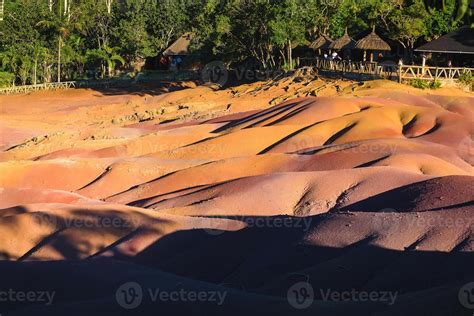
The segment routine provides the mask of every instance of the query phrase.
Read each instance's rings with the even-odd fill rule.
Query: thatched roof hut
[[[329,48],[335,50],[346,50],[353,49],[356,43],[348,34],[347,27],[345,30],[345,34],[340,38],[336,40],[329,45]]]
[[[373,29],[371,33],[358,41],[355,45],[356,50],[357,49],[365,50],[380,51],[390,51],[391,47],[381,38],[377,35],[375,31],[375,27],[373,27]]]
[[[314,41],[309,45],[310,48],[314,50],[318,50],[322,49],[326,50],[329,49],[329,45],[334,41],[326,35],[324,34],[322,34]]]
[[[192,36],[191,33],[185,33],[180,37],[163,52],[164,57],[165,56],[184,56],[189,54],[188,49],[190,45]]]

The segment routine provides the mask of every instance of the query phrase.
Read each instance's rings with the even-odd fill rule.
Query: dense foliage
[[[386,30],[386,34],[399,43],[408,55],[418,41],[432,39],[457,28],[460,24],[469,23],[471,11],[465,7],[466,0],[444,0],[440,6],[436,1],[418,0],[5,0],[4,20],[0,22],[0,84],[29,84],[71,79],[114,76],[116,69],[133,72],[140,68],[146,59],[158,55],[173,41],[185,32],[190,31],[194,33],[192,48],[202,62],[217,58],[226,62],[239,62],[251,60],[257,68],[266,69],[280,67],[293,67],[292,48],[312,40],[323,32],[334,38],[342,35],[347,26],[350,34],[355,34],[374,25]]]

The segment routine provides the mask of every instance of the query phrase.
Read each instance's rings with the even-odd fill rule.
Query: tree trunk
[[[70,14],[71,0],[64,0],[64,16],[67,17],[68,22],[70,19]]]
[[[58,43],[58,62],[57,77],[57,81],[58,83],[61,82],[61,42],[62,44],[61,36],[59,36]]]
[[[33,77],[33,84],[36,85],[37,83],[37,68],[38,60],[36,57],[34,61]]]
[[[0,3],[0,21],[3,21],[4,17],[4,0],[1,0]]]
[[[293,64],[292,51],[291,40],[288,40],[288,44],[287,51],[288,57],[289,69],[292,70],[293,70]]]
[[[287,62],[286,54],[285,53],[284,49],[280,49],[280,53],[283,59],[283,65],[281,66],[284,66]]]
[[[104,0],[106,1],[106,5],[108,14],[111,14],[112,4],[113,0]]]

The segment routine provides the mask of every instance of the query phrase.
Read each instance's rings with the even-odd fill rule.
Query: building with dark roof
[[[459,29],[453,32],[447,34],[437,39],[418,47],[415,51],[420,52],[435,53],[458,54],[474,54],[474,29],[467,26]]]
[[[433,65],[440,66],[474,67],[474,57],[472,56],[474,53],[474,29],[467,26],[460,28],[437,39],[418,47],[415,51],[422,53],[422,58],[423,60],[422,65],[424,66],[428,54],[431,55],[431,59],[427,61]]]

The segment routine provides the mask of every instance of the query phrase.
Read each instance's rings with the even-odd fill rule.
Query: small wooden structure
[[[318,38],[309,45],[310,48],[316,51],[317,50],[318,51],[318,55],[321,55],[321,51],[329,51],[329,47],[330,45],[333,41],[330,37],[324,34],[321,34]]]
[[[181,36],[166,49],[163,53],[164,56],[171,56],[169,57],[178,56],[185,56],[189,55],[189,48],[191,41],[191,33],[186,33]]]
[[[189,55],[189,49],[191,42],[192,34],[188,32],[182,35],[163,52],[163,55],[167,60],[172,69],[176,70],[184,58]]]
[[[353,49],[354,48],[356,43],[355,40],[350,37],[348,33],[347,27],[346,27],[344,35],[338,39],[334,41],[329,45],[329,49],[339,51],[343,53],[343,55],[348,55],[349,51]]]
[[[380,51],[390,51],[391,47],[383,40],[376,34],[375,30],[375,26],[374,26],[371,33],[365,37],[361,39],[355,44],[355,49],[359,49],[364,51],[363,61],[366,61],[366,52],[370,50],[370,62],[373,62],[375,52]]]

